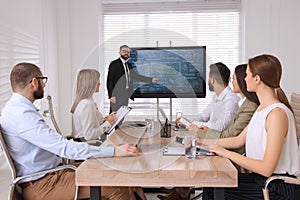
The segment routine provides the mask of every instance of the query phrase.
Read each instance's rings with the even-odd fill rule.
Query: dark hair
[[[247,64],[242,64],[240,65],[239,65],[235,68],[236,80],[241,91],[246,97],[249,100],[253,102],[258,105],[260,104],[260,103],[257,96],[255,92],[249,92],[247,91],[247,87],[245,79],[246,75]]]
[[[18,89],[22,89],[26,87],[29,83],[32,78],[37,77],[42,75],[42,74],[39,67],[31,63],[27,63],[23,62],[25,63],[19,63],[14,66],[11,72],[10,77],[11,86],[14,92]]]
[[[284,92],[280,87],[280,81],[282,73],[282,67],[280,61],[275,56],[263,54],[250,59],[248,60],[249,69],[253,75],[253,77],[257,75],[261,77],[260,78],[266,85],[275,89],[277,94],[278,99],[284,104],[292,111],[293,111],[291,106]]]
[[[129,48],[129,46],[127,45],[122,45],[120,46],[120,50],[121,52],[122,48]]]
[[[230,75],[230,71],[228,67],[224,64],[221,62],[217,62],[219,63],[212,64],[210,65],[210,69],[209,76],[211,76],[215,78],[218,83],[223,84],[227,86],[229,82]]]

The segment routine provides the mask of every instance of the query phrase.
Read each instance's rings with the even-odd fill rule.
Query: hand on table
[[[139,150],[138,148],[130,144],[122,144],[124,145],[117,146],[115,147],[115,151],[114,156],[134,156],[138,155],[140,151]]]

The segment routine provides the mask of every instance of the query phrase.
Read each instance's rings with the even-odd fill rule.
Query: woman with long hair
[[[83,69],[78,72],[77,76],[76,91],[76,96],[71,109],[73,123],[72,124],[72,136],[75,138],[83,138],[86,140],[92,140],[99,139],[106,129],[110,128],[113,123],[115,123],[115,117],[114,113],[110,114],[104,121],[103,115],[99,111],[96,104],[93,99],[93,95],[95,92],[99,92],[100,82],[100,74],[97,70],[93,69]]]
[[[215,145],[210,150],[218,155],[229,159],[238,165],[252,172],[253,173],[240,173],[238,176],[238,188],[225,188],[225,199],[263,199],[262,188],[267,178],[275,174],[289,176],[293,176],[299,171],[298,148],[296,132],[295,121],[292,109],[280,85],[282,70],[280,62],[275,56],[269,55],[262,55],[249,59],[248,63],[246,81],[248,91],[256,92],[260,103],[249,124],[239,135],[235,137],[219,139]],[[296,199],[297,191],[299,194],[299,186],[291,184],[287,184],[280,180],[269,183],[269,187],[270,199]],[[229,150],[241,147],[244,144],[246,148],[246,157],[240,154]],[[205,188],[203,194],[203,200],[212,199],[213,195],[210,189]]]

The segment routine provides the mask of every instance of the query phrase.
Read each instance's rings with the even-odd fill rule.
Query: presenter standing
[[[135,80],[143,82],[150,82],[154,83],[159,80],[156,78],[148,77],[140,75],[132,66],[131,64],[127,62],[130,56],[130,48],[126,45],[122,45],[119,52],[120,56],[119,58],[115,60],[110,63],[109,68],[107,79],[107,88],[110,101],[110,112],[117,111],[123,105],[127,106],[130,97],[133,100],[131,96],[134,90],[133,85],[133,81]]]

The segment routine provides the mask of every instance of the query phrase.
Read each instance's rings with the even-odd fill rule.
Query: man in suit
[[[119,52],[120,56],[119,58],[115,60],[110,63],[109,68],[107,79],[107,88],[110,101],[110,112],[117,111],[123,105],[127,106],[132,94],[134,90],[133,85],[133,81],[135,80],[143,82],[156,82],[159,80],[156,78],[148,77],[140,75],[132,66],[131,64],[127,62],[130,56],[130,48],[126,45],[122,45]]]

